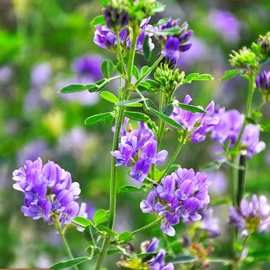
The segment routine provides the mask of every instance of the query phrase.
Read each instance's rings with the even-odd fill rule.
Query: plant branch
[[[155,225],[161,221],[162,217],[158,217],[158,218],[146,225],[135,230],[131,232],[133,235],[143,231],[147,230]]]

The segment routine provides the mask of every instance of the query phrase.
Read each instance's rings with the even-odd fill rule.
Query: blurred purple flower
[[[229,214],[230,218],[230,222],[235,225],[242,235],[246,236],[256,231],[263,232],[270,229],[270,206],[266,197],[262,195],[258,196],[254,195],[249,199],[245,198],[241,201],[239,209],[231,206]]]
[[[190,111],[185,110],[176,105],[174,107],[171,117],[173,119],[181,125],[190,133],[192,142],[197,143],[204,141],[206,139],[206,135],[218,124],[219,120],[214,113],[215,109],[215,105],[213,101],[209,103],[206,109],[206,113],[194,113]],[[187,94],[181,103],[190,104],[192,98]]]
[[[222,37],[228,42],[238,42],[240,38],[240,31],[241,25],[237,18],[230,12],[225,10],[219,10],[213,9],[215,10],[211,10],[208,17],[210,26],[214,28],[217,32],[219,32]]]
[[[52,74],[51,66],[49,63],[45,62],[44,63],[40,63],[34,66],[32,70],[31,77],[31,81],[33,89],[34,88],[38,88],[43,87],[48,84]]]
[[[38,140],[33,141],[23,146],[23,148],[19,150],[17,154],[18,163],[21,167],[25,161],[26,160],[35,160],[39,157],[41,156],[43,157],[47,155],[49,150],[48,147],[47,143],[43,140],[38,139]]]
[[[101,69],[100,67],[102,62],[102,58],[100,56],[94,55],[87,55],[75,59],[73,63],[73,69],[76,74],[81,78],[90,79],[91,81],[96,80],[94,81],[101,79],[102,75]]]
[[[73,218],[76,217],[79,211],[79,205],[76,201],[80,193],[79,182],[73,182],[70,173],[66,171],[54,162],[50,161],[43,165],[42,161],[40,158],[34,161],[27,160],[24,166],[18,169],[13,172],[13,180],[17,182],[13,186],[15,189],[24,193],[24,204],[21,209],[22,213],[26,216],[30,217],[35,220],[42,218],[45,222],[50,223],[54,222],[55,214],[62,225],[70,223]]]
[[[171,263],[166,264],[165,260],[165,256],[166,254],[165,250],[161,249],[157,255],[148,262],[149,268],[152,270],[174,270],[174,265]]]
[[[223,172],[219,171],[208,171],[206,172],[207,176],[209,189],[209,192],[218,195],[220,195],[226,192],[228,184],[228,181],[226,176]]]
[[[160,184],[149,192],[146,199],[141,202],[140,205],[142,212],[147,213],[156,213],[162,217],[161,229],[166,235],[175,236],[175,230],[172,226],[178,224],[182,219],[184,223],[191,223],[200,220],[204,209],[208,204],[210,200],[208,193],[207,174],[199,172],[195,173],[193,169],[178,169],[178,170],[163,178]]]
[[[224,144],[228,143],[229,147],[233,147],[237,140],[244,122],[244,115],[236,110],[230,110],[226,111],[222,108],[216,112],[216,117],[220,118],[219,119],[219,123],[212,130],[212,139],[224,145]],[[265,147],[265,142],[259,141],[260,131],[260,127],[257,125],[250,124],[246,125],[240,140],[243,154],[246,154],[249,159],[254,155],[261,152]]]
[[[0,83],[7,83],[11,78],[13,74],[13,72],[10,66],[1,66],[0,69]]]
[[[212,237],[216,237],[220,235],[220,227],[219,220],[218,218],[213,216],[213,210],[214,209],[210,208],[205,211],[203,217],[203,218],[201,222],[201,229],[205,230],[211,238]]]
[[[133,166],[130,173],[130,176],[137,181],[142,182],[148,174],[149,171],[152,165],[155,164],[159,165],[163,163],[167,157],[167,151],[163,150],[157,153],[157,142],[153,132],[149,129],[145,123],[141,122],[139,124],[139,128],[130,131],[126,131],[127,122],[122,128],[120,142],[117,150],[112,152],[113,157],[115,157],[116,161],[116,166],[127,166],[125,167]]]
[[[159,245],[159,240],[157,238],[153,238],[153,239],[146,241],[142,242],[141,245],[141,249],[142,253],[152,253],[156,251]]]

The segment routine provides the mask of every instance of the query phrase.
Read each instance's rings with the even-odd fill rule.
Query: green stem
[[[133,235],[143,231],[147,230],[155,225],[161,221],[162,217],[158,217],[158,218],[148,224],[133,231],[132,232]]]
[[[58,218],[56,218],[54,224],[55,222],[55,227],[59,234],[62,240],[68,255],[71,258],[69,259],[74,259],[74,257],[72,253],[71,249],[65,236],[65,233],[60,224]],[[74,270],[79,270],[78,266],[73,266]]]
[[[111,229],[113,229],[116,215],[117,191],[116,164],[116,160],[112,156],[111,162],[111,166],[110,189],[110,205],[109,212],[110,210],[109,227]],[[128,99],[130,94],[130,90],[132,74],[132,69],[134,62],[135,54],[136,50],[137,36],[137,31],[131,33],[131,38],[132,42],[129,55],[127,70],[127,76],[123,93],[120,94],[120,101]],[[121,127],[124,117],[125,107],[117,107],[116,110],[115,130],[113,139],[112,150],[113,151],[117,150]],[[102,264],[102,263],[110,244],[110,235],[107,235],[104,240],[102,246],[101,251],[97,259],[95,270],[99,270]]]
[[[159,119],[158,131],[157,138],[158,145],[158,149],[160,149],[161,143],[163,137],[165,125],[165,122],[161,119]],[[163,112],[164,109],[167,104],[166,96],[161,90],[160,96],[159,111],[162,112]]]
[[[246,163],[246,156],[244,155],[240,155],[239,163],[238,176],[238,187],[236,197],[236,203],[239,208],[240,204],[240,203],[244,194],[245,190],[245,181]]]
[[[186,141],[187,133],[185,132],[182,136],[182,137],[178,145],[176,150],[173,155],[169,161],[165,170],[162,174],[162,176],[161,176],[159,181],[168,173],[172,165],[174,164],[178,157]]]

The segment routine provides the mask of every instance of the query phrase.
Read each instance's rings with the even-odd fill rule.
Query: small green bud
[[[250,49],[246,47],[242,47],[237,53],[237,51],[233,51],[230,55],[230,57],[229,61],[231,65],[232,66],[237,68],[252,69],[256,69],[258,66],[258,61],[255,53]]]
[[[169,94],[169,95],[173,93],[177,86],[181,85],[181,84],[183,81],[185,76],[185,72],[178,69],[174,69],[170,68],[169,64],[161,64],[156,70],[154,74],[154,79],[160,84],[161,90]]]
[[[260,35],[257,42],[261,49],[261,52],[268,57],[270,56],[270,32],[268,32],[264,35]]]

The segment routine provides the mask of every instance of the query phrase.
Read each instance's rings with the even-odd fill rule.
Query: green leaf
[[[167,6],[159,2],[156,2],[154,7],[152,11],[155,13],[159,13],[164,11],[166,7]]]
[[[101,5],[104,7],[105,7],[109,4],[110,0],[100,0]]]
[[[145,114],[140,112],[126,111],[125,112],[125,116],[126,116],[131,119],[138,121],[141,121],[146,122],[150,120],[150,117],[149,116]]]
[[[100,93],[100,97],[105,100],[109,102],[114,104],[118,102],[119,102],[119,101],[118,97],[113,94],[112,92],[108,91],[103,91]]]
[[[140,71],[140,77],[144,77],[146,73],[147,74],[149,71],[150,67],[146,65],[142,67]]]
[[[94,83],[92,84],[73,84],[63,87],[60,91],[60,92],[65,94],[67,93],[71,93],[84,91],[90,89],[88,88],[93,88],[96,84]]]
[[[191,73],[187,75],[184,80],[184,83],[191,83],[193,81],[203,81],[212,80],[215,78],[210,74],[205,74],[195,73]]]
[[[141,98],[137,98],[135,99],[128,100],[117,102],[119,103],[116,103],[117,106],[126,107],[133,107],[135,103],[136,104],[137,104],[145,99]]]
[[[121,243],[126,243],[130,241],[134,238],[134,235],[130,232],[124,232],[118,235],[118,241]]]
[[[95,17],[91,20],[90,24],[93,26],[100,25],[105,25],[105,19],[103,15],[100,15]]]
[[[231,70],[226,70],[223,75],[222,80],[229,80],[238,75],[240,75],[241,71],[237,69],[229,69]]]
[[[78,216],[79,217],[75,217],[73,220],[73,222],[80,226],[85,228],[92,224],[92,221],[84,217]]]
[[[101,67],[104,77],[107,78],[111,77],[113,73],[114,72],[116,67],[115,66],[111,60],[106,60],[102,63]]]
[[[107,112],[103,113],[97,114],[91,116],[86,119],[84,123],[86,124],[84,125],[93,125],[97,123],[102,122],[108,121],[113,119],[113,115],[112,112]]]
[[[173,264],[177,264],[192,263],[198,260],[197,259],[197,258],[193,256],[187,255],[181,255],[177,256],[173,258],[170,260]]]
[[[132,73],[135,78],[138,79],[140,75],[140,73],[137,66],[135,65],[133,65],[132,69]]]
[[[169,28],[168,28],[155,32],[156,35],[163,36],[170,36],[179,35],[182,31],[183,29],[181,27],[177,26]]]
[[[174,103],[181,108],[181,109],[195,113],[204,113],[206,112],[202,106],[197,106],[183,103],[179,102]]]
[[[50,267],[51,268],[55,270],[69,268],[73,266],[75,266],[83,263],[90,260],[90,259],[91,258],[83,256],[85,257],[79,257],[72,259],[67,260],[57,263]]]
[[[144,40],[143,47],[143,51],[145,59],[148,60],[150,59],[151,52],[149,42],[149,38],[147,35],[146,38]]]
[[[139,91],[145,91],[154,92],[159,90],[160,86],[160,84],[154,80],[147,80],[139,84],[137,88],[138,88]]]
[[[153,108],[150,108],[150,112],[151,112],[153,116],[157,116],[159,118],[164,121],[171,126],[178,129],[183,129],[183,127],[175,121],[163,113],[162,113],[158,111]]]
[[[95,225],[97,225],[107,222],[109,218],[110,214],[108,210],[102,209],[98,209],[95,213],[93,219]]]
[[[141,190],[141,189],[138,188],[133,186],[122,186],[121,188],[120,186],[119,193],[126,193],[137,192]]]

